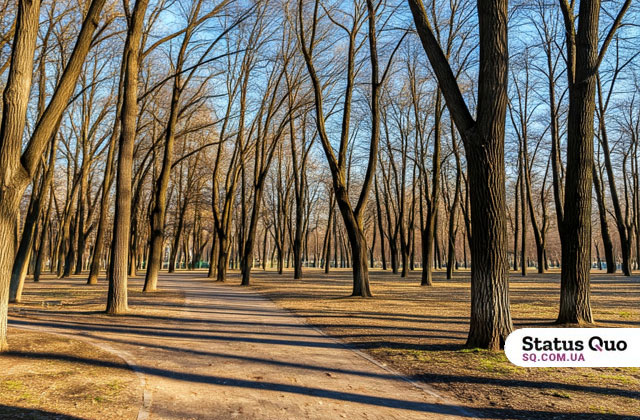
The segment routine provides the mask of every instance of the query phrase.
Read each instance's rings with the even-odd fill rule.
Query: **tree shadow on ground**
[[[41,420],[82,420],[82,418],[74,416],[58,413],[35,409],[11,406],[0,404],[0,419],[18,419]]]
[[[137,366],[137,370],[144,374],[164,377],[188,382],[249,389],[256,389],[296,394],[383,407],[387,407],[427,413],[457,416],[465,416],[470,414],[466,407],[454,404],[428,403],[391,398],[379,397],[349,392],[343,392],[297,385],[225,377],[210,375],[176,372],[171,370],[145,366]],[[540,388],[556,388],[597,393],[613,394],[630,398],[640,398],[640,392],[626,390],[552,383],[551,382],[502,380],[489,378],[478,378],[467,376],[437,375],[426,375],[425,378],[432,382],[439,382],[494,383],[495,385]],[[535,418],[598,419],[610,420],[635,419],[640,417],[612,414],[598,414],[582,412],[574,412],[560,413],[542,410],[528,410],[505,408],[487,408],[478,413],[480,417],[530,419]],[[10,356],[44,360],[62,360],[75,363],[128,370],[128,365],[116,362],[102,361],[59,354],[45,353],[9,352]]]
[[[428,403],[391,398],[379,397],[349,392],[344,392],[325,389],[264,381],[256,381],[227,377],[179,372],[155,367],[143,366],[136,366],[136,370],[144,374],[163,377],[188,382],[240,388],[265,390],[270,391],[303,395],[340,401],[359,403],[369,405],[445,415],[465,416],[469,413],[465,407],[457,405],[438,403]],[[62,360],[67,362],[120,369],[129,370],[129,366],[121,363],[84,358],[60,354],[48,353],[7,352],[9,356],[43,360]]]
[[[504,387],[516,387],[536,389],[560,389],[568,391],[583,392],[606,395],[612,395],[634,399],[640,399],[640,391],[624,389],[572,384],[554,382],[550,381],[537,381],[506,379],[487,377],[480,377],[465,375],[455,375],[433,374],[430,373],[417,376],[419,379],[431,383],[449,383],[486,384]]]

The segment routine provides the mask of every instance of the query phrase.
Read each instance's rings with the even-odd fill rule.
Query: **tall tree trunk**
[[[370,268],[375,268],[374,253],[375,255],[375,247],[377,236],[377,229],[376,227],[375,216],[372,222],[372,227],[373,231],[372,238],[371,246],[369,251],[370,263]]]
[[[226,275],[229,264],[229,248],[228,239],[225,232],[225,234],[218,234],[218,241],[219,239],[218,249],[217,274],[216,281],[220,282],[224,282],[226,279]]]
[[[371,297],[367,260],[367,247],[362,224],[362,215],[367,202],[376,169],[380,132],[380,120],[379,97],[382,80],[380,78],[377,51],[376,11],[372,0],[367,0],[368,34],[371,68],[371,136],[368,162],[362,188],[355,209],[351,205],[346,174],[346,156],[348,148],[352,97],[354,87],[357,37],[356,21],[349,34],[349,39],[347,51],[347,69],[339,152],[337,159],[325,127],[322,86],[313,63],[313,45],[307,45],[303,17],[302,2],[299,2],[299,22],[301,46],[306,65],[313,87],[317,129],[331,172],[336,202],[341,213],[350,244],[353,262],[353,285],[352,296]],[[316,27],[319,5],[316,1],[314,13],[313,26]]]
[[[89,164],[90,158],[86,152],[86,148],[83,147],[83,163],[81,169],[81,175],[78,196],[77,226],[76,249],[76,257],[74,273],[75,275],[81,274],[84,260],[83,258],[85,250],[87,235],[87,229],[85,229],[85,209],[87,206],[87,198],[89,186],[88,181],[88,177],[90,168]]]
[[[608,134],[605,121],[605,114],[606,108],[603,104],[602,98],[603,94],[601,84],[597,77],[599,118],[599,123],[600,141],[602,145],[602,150],[604,158],[605,168],[608,180],[611,202],[614,211],[616,226],[618,231],[622,261],[622,273],[626,276],[631,276],[631,259],[632,239],[629,231],[631,227],[628,223],[627,217],[623,216],[612,164],[610,154],[610,148],[608,140]],[[623,179],[624,178],[624,162],[623,164]]]
[[[250,219],[248,232],[245,244],[244,245],[244,253],[241,262],[241,271],[242,276],[241,285],[246,286],[250,285],[250,278],[253,250],[255,243],[255,239],[262,200],[263,188],[262,189],[263,183],[259,182],[254,192],[253,208]],[[278,253],[278,269],[281,274],[282,267],[282,250],[280,246]]]
[[[218,248],[218,244],[219,244],[215,229],[214,228],[211,240],[211,246],[209,262],[209,267],[207,276],[210,280],[216,278],[217,273],[218,269],[218,259],[219,255]]]
[[[76,258],[76,247],[78,231],[77,225],[78,223],[78,212],[76,209],[75,215],[74,213],[69,224],[69,235],[65,242],[65,246],[66,256],[64,260],[64,268],[61,277],[66,278],[70,276],[72,268]]]
[[[44,250],[46,245],[46,239],[49,233],[50,220],[51,214],[51,209],[53,205],[53,189],[49,188],[49,203],[47,207],[47,210],[43,218],[43,223],[40,238],[40,243],[38,248],[39,252],[37,253],[36,258],[34,270],[34,282],[38,282],[40,278],[45,252],[44,254]]]
[[[520,189],[521,181],[520,172],[519,170],[517,180],[515,188],[515,201],[513,229],[514,229],[513,254],[513,270],[518,272],[518,252],[520,220]]]
[[[507,99],[508,59],[507,36],[508,0],[497,0],[478,3],[479,47],[480,51],[477,116],[474,121],[465,102],[450,66],[431,29],[424,6],[420,0],[408,0],[422,44],[437,78],[451,115],[464,141],[468,167],[469,195],[473,230],[470,243],[472,263],[471,272],[471,307],[470,326],[467,346],[496,349],[503,345],[506,338],[513,328],[510,314],[506,228],[506,205],[504,155],[504,140]]]
[[[178,266],[180,266],[181,259],[178,258],[180,245],[180,241],[182,234],[184,226],[184,220],[188,203],[188,198],[189,197],[185,196],[178,215],[178,223],[176,229],[174,233],[173,243],[171,249],[169,260],[168,272],[171,273],[175,272],[176,268],[176,263],[178,260]]]
[[[38,29],[40,6],[40,0],[19,2],[9,71],[3,95],[2,120],[0,127],[0,236],[4,241],[0,247],[0,351],[7,350],[7,322],[9,290],[11,271],[17,245],[17,223],[21,198],[33,176],[49,141],[52,137],[72,94],[90,46],[94,31],[99,23],[99,16],[105,0],[93,0],[89,6],[73,51],[45,111],[37,122],[26,148],[22,151],[23,137],[26,119],[26,113],[31,85],[33,60]]]
[[[138,231],[138,219],[136,205],[132,205],[132,211],[133,215],[131,223],[131,230],[129,250],[128,269],[128,277],[131,278],[136,277],[137,273],[137,255]]]
[[[427,216],[427,220],[425,226],[425,228],[422,232],[423,260],[423,264],[421,286],[429,286],[433,285],[432,274],[432,266],[434,262],[434,239],[435,221],[435,217],[431,217]]]
[[[131,16],[127,33],[123,57],[124,75],[120,143],[118,158],[118,168],[116,180],[116,203],[115,207],[113,236],[109,274],[109,285],[106,312],[110,314],[122,314],[128,311],[127,273],[129,256],[131,214],[133,151],[136,134],[137,107],[140,45],[144,17],[149,0],[136,0]]]
[[[161,171],[156,183],[153,207],[150,216],[149,256],[143,289],[144,292],[151,292],[157,289],[158,274],[162,263],[161,259],[164,240],[164,232],[166,215],[167,193],[173,159],[173,152],[175,140],[175,133],[178,117],[178,109],[182,87],[180,75],[189,38],[188,33],[184,39],[178,58],[172,94],[169,112],[169,119],[165,134],[165,144]]]
[[[562,254],[562,264],[560,306],[557,323],[593,323],[590,298],[591,238],[591,226],[593,150],[596,80],[600,57],[604,50],[599,52],[599,24],[600,0],[584,0],[579,3],[578,26],[576,33],[573,3],[560,2],[565,24],[568,69],[567,73],[569,88],[569,104],[567,130],[567,156],[565,190],[564,215],[560,230]]]
[[[50,148],[48,164],[42,175],[41,183],[37,192],[34,188],[23,231],[14,261],[10,285],[10,292],[9,296],[10,302],[20,302],[25,279],[27,273],[28,263],[31,257],[35,235],[36,226],[41,214],[45,202],[44,198],[50,195],[51,186],[53,179],[58,140],[58,136],[54,133]]]
[[[41,215],[42,209],[45,202],[44,197],[48,196],[53,176],[53,170],[55,165],[56,147],[57,142],[53,142],[50,154],[48,166],[44,172],[38,189],[34,188],[30,202],[22,234],[15,259],[14,260],[10,285],[10,291],[9,298],[10,302],[21,302],[22,292],[29,262],[31,258],[33,247],[33,243],[36,236],[36,227]]]
[[[97,284],[100,271],[100,262],[103,256],[109,206],[109,199],[113,176],[116,143],[118,139],[122,104],[122,91],[124,80],[124,67],[120,74],[113,128],[110,138],[104,172],[100,206],[96,234],[94,243],[93,252],[87,284],[92,285]]]
[[[607,273],[611,274],[616,272],[616,265],[613,250],[613,243],[609,231],[607,219],[607,212],[604,193],[604,188],[602,184],[602,179],[594,164],[592,171],[593,171],[593,182],[599,214],[600,228],[601,235],[605,257]]]
[[[380,251],[381,257],[382,269],[386,271],[387,269],[387,265],[385,247],[385,237],[383,224],[382,213],[382,209],[380,203],[379,192],[378,190],[377,175],[374,183],[376,203],[377,218],[378,226],[380,234]]]
[[[520,154],[520,168],[521,172],[520,181],[521,186],[520,191],[521,216],[522,226],[521,249],[521,275],[526,277],[528,265],[527,248],[527,208],[526,183],[526,169],[524,159],[524,150],[522,150]]]
[[[455,245],[458,229],[456,219],[457,213],[457,209],[460,199],[461,182],[460,181],[461,175],[460,168],[457,168],[455,185],[454,198],[449,213],[448,256],[446,278],[451,280],[456,262],[456,250]],[[454,153],[457,153],[457,149],[455,137],[451,138],[454,143],[453,149],[455,149]]]
[[[331,247],[332,225],[332,221],[334,218],[334,208],[335,206],[333,198],[333,194],[331,194],[329,201],[329,212],[327,222],[327,228],[325,238],[324,264],[324,273],[326,274],[330,272],[331,260]]]
[[[427,203],[427,213],[425,231],[423,234],[423,246],[427,246],[425,255],[427,264],[423,265],[421,285],[430,287],[433,283],[431,265],[434,244],[437,244],[437,237],[436,226],[438,213],[440,190],[440,166],[441,136],[442,96],[439,89],[436,93],[434,120],[434,139],[432,163],[432,184],[429,192],[425,190],[425,196]],[[428,185],[426,178],[425,185]]]
[[[266,258],[267,254],[268,234],[268,230],[266,226],[264,228],[264,235],[262,248],[261,261],[261,266],[263,270],[266,270]]]

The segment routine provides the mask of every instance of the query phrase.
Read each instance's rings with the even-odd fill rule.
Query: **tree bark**
[[[562,255],[560,306],[557,323],[593,323],[590,299],[591,234],[591,223],[593,152],[593,122],[595,111],[595,98],[598,52],[598,29],[600,5],[600,0],[585,0],[580,2],[578,30],[574,29],[574,13],[566,3],[560,2],[565,22],[567,42],[569,91],[569,104],[567,134],[567,155],[565,189],[564,214],[560,231]]]
[[[620,248],[622,259],[622,273],[626,276],[631,276],[631,261],[632,239],[630,232],[632,227],[628,219],[628,211],[623,215],[616,185],[615,177],[611,160],[611,156],[605,119],[606,106],[603,103],[603,92],[599,77],[597,77],[598,103],[598,125],[600,136],[600,142],[602,145],[602,150],[608,182],[611,202],[614,211],[616,226],[618,231],[620,243]],[[626,177],[624,177],[624,163],[623,166],[623,178],[626,183]]]
[[[0,237],[4,239],[0,251],[0,351],[6,350],[7,317],[10,277],[17,239],[16,232],[20,201],[25,190],[32,178],[49,141],[52,137],[71,96],[91,44],[93,33],[98,24],[104,0],[93,0],[89,6],[73,51],[46,109],[36,124],[25,150],[21,155],[27,108],[31,84],[33,60],[39,20],[40,1],[19,1],[10,67],[3,96],[2,121],[0,127]]]
[[[38,282],[40,278],[45,252],[44,254],[44,250],[46,245],[46,239],[49,233],[50,217],[51,213],[51,209],[53,205],[53,189],[49,189],[49,203],[47,207],[47,210],[44,216],[43,221],[40,237],[40,244],[38,248],[38,252],[36,258],[33,277],[34,277],[34,282]]]
[[[383,224],[382,213],[382,209],[380,203],[379,191],[378,190],[377,175],[374,183],[376,203],[377,219],[378,225],[378,229],[380,233],[380,249],[382,269],[385,271],[387,270],[387,264],[385,248],[385,237]]]
[[[607,273],[611,274],[616,272],[616,265],[613,250],[613,243],[609,231],[607,219],[607,214],[604,191],[600,174],[599,174],[594,164],[592,171],[593,171],[593,181],[597,204],[599,212],[600,229],[604,252],[605,254],[606,267]]]
[[[122,314],[128,311],[128,294],[127,290],[128,276],[129,242],[130,238],[133,150],[136,134],[136,130],[139,65],[140,45],[143,23],[148,0],[137,0],[130,17],[123,57],[124,75],[120,141],[118,157],[118,168],[116,180],[116,199],[113,236],[109,274],[109,285],[106,312],[110,314]]]
[[[35,197],[32,197],[32,202],[30,206],[25,220],[25,224],[16,256],[14,260],[10,285],[10,302],[21,302],[22,292],[29,262],[31,258],[36,227],[44,206],[45,199],[49,194],[53,176],[57,146],[57,142],[55,139],[52,143],[48,165],[42,176],[40,187],[37,192],[34,190]]]
[[[514,219],[513,226],[514,233],[513,248],[513,270],[518,272],[518,252],[520,220],[520,197],[521,173],[519,170],[517,181],[516,180],[515,193]]]
[[[93,252],[89,275],[87,281],[87,285],[93,285],[98,283],[98,278],[100,271],[100,263],[103,254],[109,206],[109,199],[111,187],[113,179],[114,163],[116,148],[116,144],[119,134],[119,129],[121,122],[122,92],[124,80],[124,67],[120,71],[116,103],[116,109],[112,131],[110,138],[103,179],[102,192],[95,240],[94,243]]]
[[[528,264],[527,249],[527,208],[526,183],[526,179],[527,174],[525,173],[526,169],[524,159],[524,147],[520,154],[520,165],[521,175],[520,180],[521,186],[520,191],[521,217],[522,226],[521,249],[521,275],[526,277],[527,273]],[[526,148],[526,141],[524,146]]]
[[[178,119],[178,110],[182,88],[180,73],[183,67],[184,58],[190,37],[191,31],[187,28],[178,57],[175,71],[177,75],[174,79],[169,114],[169,118],[165,132],[165,142],[161,170],[155,186],[154,204],[150,216],[149,256],[143,289],[144,292],[154,292],[157,288],[158,275],[161,265],[162,249],[164,241],[164,232],[166,215],[167,193],[173,160],[173,153],[176,127]]]
[[[408,0],[421,41],[438,81],[451,115],[464,142],[468,166],[470,204],[473,230],[470,243],[472,261],[471,274],[471,309],[470,326],[467,346],[494,349],[501,347],[513,327],[509,307],[508,263],[506,249],[506,212],[504,150],[505,123],[507,100],[508,60],[507,36],[508,0],[497,0],[486,2],[478,2],[478,21],[480,40],[480,49],[477,116],[475,121],[469,112],[454,75],[444,54],[433,33],[421,0]]]

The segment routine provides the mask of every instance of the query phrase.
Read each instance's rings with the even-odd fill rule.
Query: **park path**
[[[153,312],[136,311],[124,317],[109,317],[97,314],[74,314],[52,311],[34,311],[12,316],[9,323],[13,326],[81,337],[118,353],[136,370],[144,384],[144,400],[138,419],[163,419],[419,419],[466,418],[470,413],[455,402],[443,398],[426,386],[416,386],[358,352],[351,350],[255,292],[235,286],[216,284],[194,276],[162,276],[159,283],[163,289],[185,292],[184,305],[161,301]],[[92,360],[78,360],[88,364]]]

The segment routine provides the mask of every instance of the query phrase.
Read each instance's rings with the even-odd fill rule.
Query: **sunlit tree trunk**
[[[506,249],[506,208],[504,154],[504,140],[507,97],[508,63],[507,34],[508,0],[495,0],[487,2],[478,2],[478,16],[480,60],[480,74],[478,84],[478,102],[475,121],[471,115],[447,60],[433,33],[422,0],[409,0],[416,27],[426,53],[437,78],[451,115],[464,142],[467,160],[471,218],[473,229],[470,244],[472,262],[471,273],[471,309],[470,326],[467,346],[496,349],[503,345],[507,335],[513,330],[509,302],[508,263]]]
[[[23,153],[22,146],[31,81],[34,53],[39,21],[40,1],[19,1],[10,67],[3,95],[2,120],[0,128],[0,238],[4,239],[0,247],[0,351],[6,350],[8,299],[12,265],[15,255],[17,236],[16,232],[20,201],[25,190],[34,175],[42,155],[51,139],[72,94],[90,46],[93,34],[98,24],[104,0],[93,0],[89,6],[73,51],[45,111],[39,119]]]
[[[136,124],[138,109],[137,101],[138,93],[139,61],[140,46],[144,17],[149,0],[136,0],[133,10],[129,12],[130,16],[123,56],[124,76],[121,127],[118,156],[118,168],[116,178],[116,200],[114,219],[113,237],[109,271],[109,285],[106,312],[110,314],[122,314],[128,311],[128,294],[127,290],[131,219],[133,150],[136,134]]]
[[[567,54],[567,75],[569,86],[569,104],[567,130],[567,157],[564,202],[564,213],[560,231],[562,254],[562,264],[560,306],[557,323],[593,323],[590,298],[591,238],[591,214],[593,178],[593,146],[596,84],[598,68],[606,49],[631,2],[627,0],[609,32],[599,51],[599,30],[600,0],[582,0],[579,5],[577,32],[575,26],[575,13],[572,5],[560,0],[561,10],[564,18]]]

